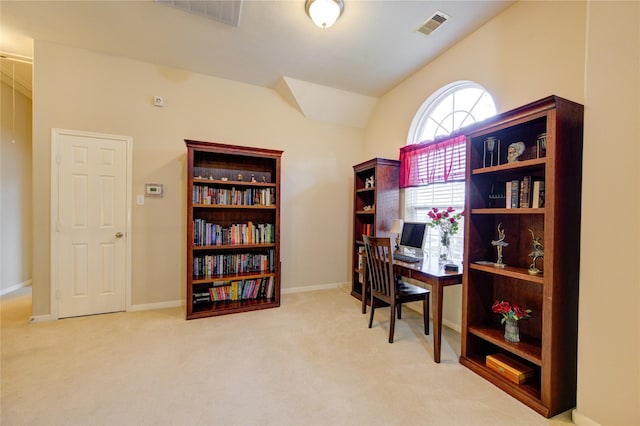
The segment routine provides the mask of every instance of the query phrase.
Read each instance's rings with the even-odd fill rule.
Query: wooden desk
[[[416,280],[431,286],[432,321],[433,319],[434,361],[440,363],[441,353],[442,313],[443,288],[447,286],[462,284],[462,265],[459,265],[459,272],[445,272],[443,266],[438,265],[438,260],[425,256],[423,261],[416,263],[407,263],[394,260],[394,271],[398,275]],[[364,280],[362,302],[362,313],[366,313],[367,299],[370,299],[369,295],[366,268],[366,266],[363,271]]]

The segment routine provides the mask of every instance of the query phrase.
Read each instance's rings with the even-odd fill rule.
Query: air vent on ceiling
[[[234,27],[239,27],[240,12],[243,0],[157,0],[153,0],[158,3],[172,6],[185,11],[212,19]]]
[[[440,11],[436,11],[417,31],[425,35],[429,35],[443,24],[449,19],[448,15]]]

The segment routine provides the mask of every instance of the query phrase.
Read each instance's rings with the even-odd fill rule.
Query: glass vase
[[[518,321],[514,319],[505,319],[505,332],[504,336],[506,341],[514,343],[520,342]]]
[[[451,235],[449,232],[441,230],[440,233],[440,250],[439,263],[441,264],[452,263],[451,252]]]

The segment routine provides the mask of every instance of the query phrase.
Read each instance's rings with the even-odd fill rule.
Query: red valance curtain
[[[443,140],[430,141],[406,146],[400,148],[400,188],[424,186],[429,184],[465,180],[466,137],[462,133]]]

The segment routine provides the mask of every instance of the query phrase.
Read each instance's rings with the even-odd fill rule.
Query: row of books
[[[540,208],[544,207],[544,203],[545,181],[533,178],[532,176],[525,176],[521,179],[507,181],[505,189],[506,193],[506,208]]]
[[[193,224],[193,246],[225,245],[248,244],[260,244],[273,243],[275,240],[275,226],[272,224],[255,224],[250,221],[246,223],[234,224],[228,227],[224,227],[218,224],[210,223],[203,219],[194,219]]]
[[[255,188],[237,189],[233,187],[230,189],[226,188],[210,187],[206,185],[194,185],[192,197],[193,204],[216,205],[237,205],[246,206],[257,205],[270,206],[275,205],[275,188]]]
[[[373,236],[373,224],[369,223],[365,223],[367,224],[362,224],[362,235]]]
[[[256,254],[252,253],[236,254],[227,254],[205,255],[194,256],[193,261],[193,273],[194,277],[203,277],[230,274],[235,274],[255,272],[275,272],[275,250],[270,249],[267,254]]]
[[[249,182],[253,179],[258,182],[262,182],[271,183],[271,172],[265,171],[260,172],[237,169],[221,169],[203,166],[193,166],[193,172],[194,178],[216,180],[241,181],[247,181]]]
[[[274,293],[275,281],[275,277],[271,276],[258,279],[231,281],[209,288],[207,292],[193,292],[193,305],[208,304],[218,301],[230,301],[256,299],[272,298]]]

